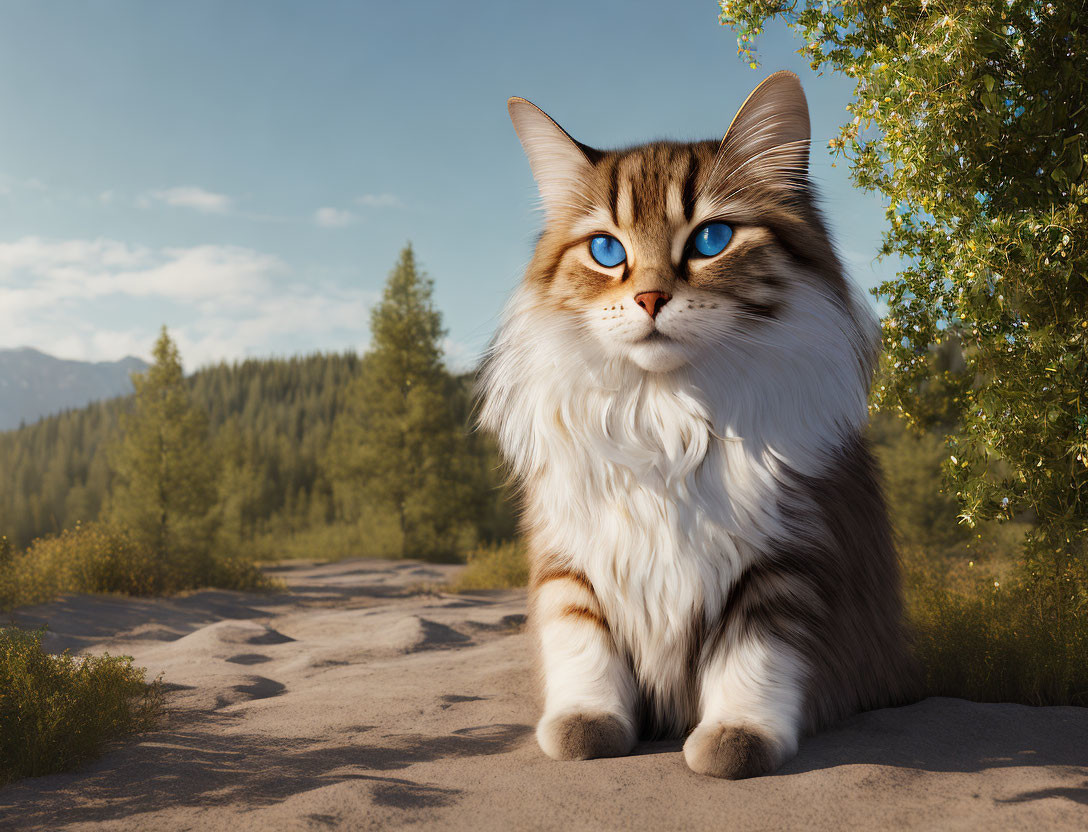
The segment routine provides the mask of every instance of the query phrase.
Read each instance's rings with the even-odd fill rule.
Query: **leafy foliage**
[[[899,254],[908,264],[895,279],[878,287],[890,310],[883,323],[885,353],[875,406],[901,415],[919,429],[941,427],[949,436],[945,465],[965,526],[1020,517],[1031,521],[1020,569],[994,599],[962,591],[943,608],[982,617],[1004,616],[1005,626],[988,630],[996,641],[977,640],[974,662],[994,663],[997,640],[1047,631],[1054,637],[1047,658],[1068,666],[1088,612],[1088,212],[1088,3],[1033,0],[906,0],[894,4],[869,0],[722,0],[720,20],[737,30],[739,50],[755,67],[755,41],[769,19],[781,18],[805,38],[802,50],[816,69],[830,67],[856,80],[850,120],[828,146],[849,161],[855,183],[885,196],[889,226],[881,252]],[[935,620],[950,625],[954,619],[931,615],[919,619],[923,633]],[[961,360],[937,362],[934,355],[952,353]]]
[[[107,741],[152,727],[162,710],[163,692],[158,681],[146,685],[144,670],[132,666],[131,660],[125,657],[52,655],[41,650],[41,632],[29,632],[13,628],[0,628],[0,785],[19,777],[38,776],[66,770],[100,753]]]
[[[962,428],[948,457],[966,523],[1031,510],[1037,520],[1034,550],[1067,560],[1081,556],[1088,525],[1088,222],[1088,107],[1088,7],[1084,2],[1052,3],[1039,0],[978,0],[956,3],[916,0],[887,5],[869,0],[836,2],[761,0],[722,3],[723,20],[738,28],[742,51],[749,53],[767,18],[781,17],[802,33],[814,68],[829,66],[857,80],[850,121],[830,145],[849,160],[856,184],[882,193],[889,203],[884,252],[901,254],[911,264],[895,279],[879,287],[890,308],[884,323],[886,382],[878,391],[877,404],[919,421],[919,391],[930,383],[930,350],[955,338],[963,348],[963,367],[946,371],[942,380],[954,392],[955,414]]]

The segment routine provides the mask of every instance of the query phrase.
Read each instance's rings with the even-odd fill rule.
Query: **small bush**
[[[519,540],[481,546],[468,554],[466,568],[452,586],[453,590],[459,592],[484,589],[504,589],[522,587],[528,583],[529,573],[528,563],[524,547]]]
[[[94,523],[80,526],[56,536],[37,540],[24,552],[7,556],[7,567],[0,571],[0,606],[9,607],[48,602],[61,593],[114,593],[139,596],[158,595],[209,586],[231,589],[267,588],[270,583],[254,564],[240,560],[207,556],[179,555],[164,561],[125,530],[106,524]]]
[[[163,692],[159,682],[145,683],[145,671],[133,667],[131,659],[125,657],[52,655],[41,649],[41,633],[3,627],[0,631],[0,785],[24,776],[40,776],[69,769],[99,754],[109,740],[151,728],[162,710]]]

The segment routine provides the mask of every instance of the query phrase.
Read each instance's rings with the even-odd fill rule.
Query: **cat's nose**
[[[648,291],[636,295],[634,299],[636,303],[640,306],[654,319],[662,307],[671,299],[671,295],[663,292],[655,291]]]

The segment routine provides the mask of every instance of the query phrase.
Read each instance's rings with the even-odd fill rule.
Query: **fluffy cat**
[[[529,101],[511,98],[508,109],[542,195],[547,220],[523,282],[510,301],[482,371],[481,423],[496,435],[523,495],[523,531],[530,549],[532,617],[540,638],[545,703],[536,738],[548,756],[566,760],[626,754],[640,737],[685,736],[684,757],[693,771],[733,779],[769,773],[796,753],[800,737],[852,712],[899,702],[908,694],[911,673],[902,635],[897,564],[873,459],[866,445],[867,393],[879,342],[874,314],[851,290],[817,209],[808,179],[809,117],[798,77],[782,71],[768,78],[747,98],[721,142],[657,142],[618,151],[600,151],[578,143]]]

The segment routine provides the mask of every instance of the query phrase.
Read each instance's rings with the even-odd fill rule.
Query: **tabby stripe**
[[[639,190],[636,186],[635,179],[636,175],[641,175],[641,166],[639,169],[631,172],[628,176],[628,185],[630,194],[631,220],[632,227],[640,224],[641,220],[642,207],[639,197]]]
[[[695,153],[689,149],[688,153],[686,170],[683,181],[682,199],[685,221],[690,222],[694,212],[695,204],[695,185],[696,163]]]
[[[813,580],[814,576],[801,564],[772,563],[748,567],[730,589],[725,606],[716,622],[708,630],[702,653],[704,660],[711,658],[719,644],[734,623],[739,623],[745,633],[759,628],[763,632],[779,634],[786,629],[779,624],[783,619],[788,622],[799,619],[815,627],[822,613],[793,594],[773,588],[765,594],[760,592],[761,586],[772,576],[797,582],[816,593],[817,582]]]
[[[608,632],[608,627],[606,621],[601,615],[587,607],[575,604],[571,604],[563,608],[560,613],[560,617],[572,617],[587,621],[598,626]]]
[[[558,569],[554,569],[543,572],[535,578],[535,586],[538,588],[549,581],[564,580],[569,580],[581,586],[588,592],[595,595],[592,585],[588,578],[584,574],[572,570]]]
[[[766,304],[749,301],[741,301],[738,305],[738,311],[745,314],[755,317],[768,318],[775,318],[779,308],[777,304]]]
[[[611,215],[614,225],[619,226],[618,209],[619,185],[619,163],[618,159],[614,159],[609,173],[609,192],[608,199]]]
[[[740,286],[726,285],[719,288],[720,293],[734,302],[737,306],[738,311],[756,317],[771,318],[776,317],[780,304],[772,302],[762,303],[746,295],[743,290],[746,287]]]
[[[777,598],[759,600],[746,608],[742,625],[745,632],[772,633],[779,636],[798,631],[808,634],[812,634],[824,619],[817,611],[795,599]]]
[[[716,647],[733,621],[740,614],[739,609],[743,604],[743,600],[753,579],[753,573],[756,567],[748,567],[737,579],[729,591],[725,605],[715,625],[708,634],[707,644],[712,647]]]

